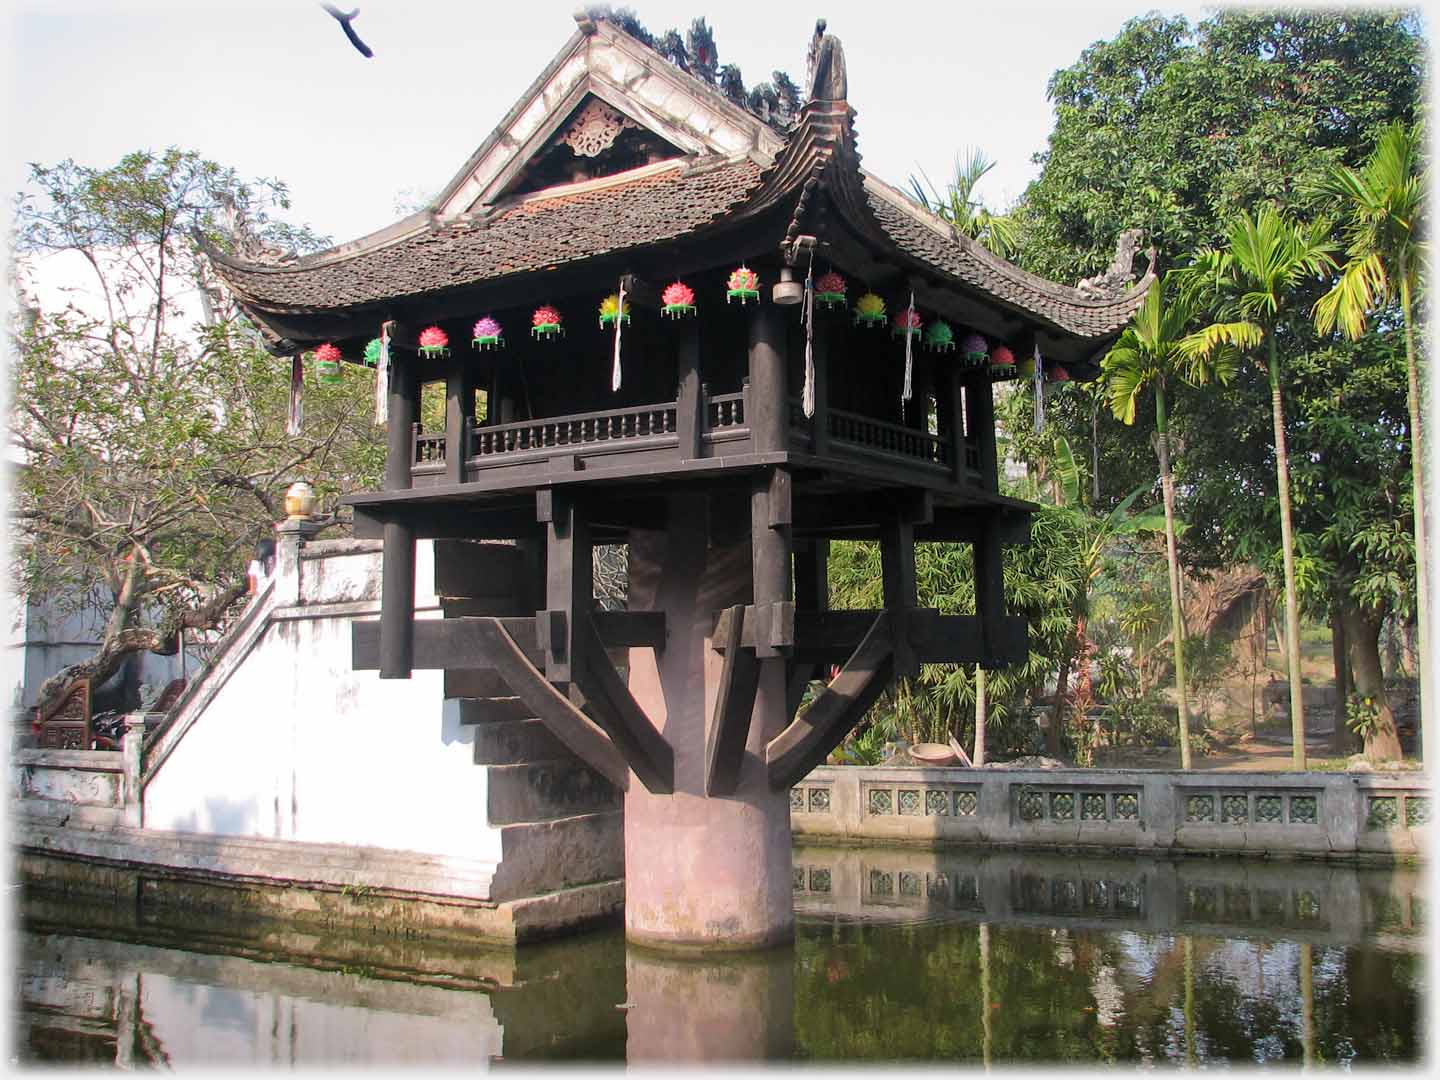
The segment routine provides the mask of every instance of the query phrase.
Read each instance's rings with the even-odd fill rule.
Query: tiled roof
[[[1075,289],[1053,283],[1001,259],[920,208],[902,203],[904,197],[871,177],[864,178],[867,207],[887,236],[908,254],[996,298],[1038,316],[1075,335],[1087,338],[1100,338],[1117,331],[1127,323],[1142,301],[1148,278],[1119,297],[1099,299],[1084,296]]]
[[[451,287],[533,270],[679,237],[722,216],[756,186],[762,168],[749,158],[733,162],[669,170],[552,197],[521,201],[484,218],[433,224],[385,245],[360,249],[349,254],[322,253],[286,266],[266,268],[217,255],[220,273],[247,305],[314,311],[335,310],[402,296],[415,296]]]

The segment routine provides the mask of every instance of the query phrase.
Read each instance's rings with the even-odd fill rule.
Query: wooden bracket
[[[716,618],[711,637],[711,648],[722,653],[736,647],[762,653],[767,649],[778,651],[791,649],[796,644],[796,604],[792,601],[779,601],[767,604],[738,605],[720,612]],[[728,629],[732,620],[737,624],[736,636],[732,636]],[[743,611],[743,617],[736,617],[731,614],[737,609]]]
[[[893,642],[889,626],[891,613],[883,610],[875,618],[870,628],[840,672],[804,713],[795,719],[766,746],[768,781],[773,791],[791,787],[825,759],[864,716],[888,685],[893,675]]]
[[[628,790],[630,766],[608,734],[561,693],[527,657],[524,651],[497,618],[480,618],[475,621],[486,661],[554,736],[590,767],[605,777],[621,791]]]
[[[588,619],[577,631],[585,636],[584,659],[574,677],[590,705],[597,721],[608,733],[614,745],[648,791],[658,794],[668,794],[674,791],[673,749],[654,726],[631,694],[607,655],[593,620]]]
[[[722,614],[712,646],[724,653],[724,662],[713,713],[707,726],[705,750],[705,792],[707,796],[729,795],[734,793],[749,732],[760,671],[760,663],[752,650],[741,645],[747,608],[743,605],[733,605]]]

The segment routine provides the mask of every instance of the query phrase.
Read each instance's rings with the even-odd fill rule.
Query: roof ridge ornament
[[[840,39],[832,35],[826,35],[826,19],[817,20],[807,56],[806,101],[847,101],[848,85],[844,52]]]
[[[1088,299],[1116,299],[1124,294],[1136,278],[1133,266],[1139,244],[1145,235],[1145,230],[1138,228],[1124,230],[1118,237],[1115,254],[1108,268],[1101,273],[1077,282],[1076,290]],[[1149,250],[1152,264],[1155,250],[1152,246]]]

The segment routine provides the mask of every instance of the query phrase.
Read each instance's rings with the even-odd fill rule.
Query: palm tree
[[[1299,604],[1296,586],[1288,455],[1276,331],[1288,309],[1292,293],[1305,281],[1319,278],[1335,268],[1331,223],[1319,219],[1306,226],[1292,221],[1266,204],[1256,214],[1237,217],[1229,227],[1227,248],[1202,250],[1190,267],[1177,272],[1185,292],[1213,300],[1219,321],[1188,337],[1179,347],[1186,357],[1205,357],[1226,346],[1257,353],[1263,347],[1271,395],[1286,600],[1286,644],[1290,691],[1294,769],[1306,768],[1300,658]]]
[[[1422,712],[1431,710],[1431,664],[1427,646],[1427,547],[1422,476],[1423,460],[1421,393],[1416,352],[1413,303],[1419,285],[1424,253],[1422,231],[1429,177],[1421,163],[1422,131],[1398,121],[1384,129],[1371,156],[1359,170],[1336,166],[1318,189],[1336,200],[1344,210],[1348,260],[1337,283],[1312,309],[1317,327],[1324,334],[1338,327],[1353,341],[1365,332],[1371,314],[1399,301],[1404,327],[1407,363],[1416,576],[1416,610],[1419,652]],[[1421,722],[1422,758],[1431,760],[1423,744],[1432,725]]]
[[[1137,400],[1147,386],[1153,386],[1156,406],[1156,441],[1163,498],[1173,640],[1175,644],[1175,665],[1182,769],[1191,768],[1188,728],[1189,716],[1183,643],[1185,639],[1174,511],[1174,489],[1170,458],[1171,451],[1166,399],[1167,384],[1176,378],[1192,385],[1204,384],[1213,373],[1222,383],[1228,382],[1234,370],[1234,352],[1227,348],[1187,355],[1181,347],[1196,309],[1193,297],[1181,296],[1165,302],[1165,279],[1153,281],[1142,306],[1102,363],[1104,382],[1114,416],[1129,425],[1135,422]]]
[[[978,148],[970,148],[965,158],[957,155],[953,177],[942,196],[922,170],[920,177],[910,176],[910,197],[921,206],[953,226],[958,232],[977,241],[988,250],[1002,257],[1008,256],[1018,245],[1018,232],[1015,220],[1008,215],[992,214],[973,194],[980,180],[996,165]]]

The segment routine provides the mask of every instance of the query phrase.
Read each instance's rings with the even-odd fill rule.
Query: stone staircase
[[[487,669],[457,669],[444,672],[446,708],[458,708],[460,723],[474,730],[474,762],[486,770],[488,820],[502,833],[502,857],[491,889],[495,899],[535,894],[624,876],[622,794],[557,740],[495,673]],[[445,617],[532,614],[537,608],[535,592],[539,584],[530,552],[520,545],[463,541],[435,541],[436,588]]]

